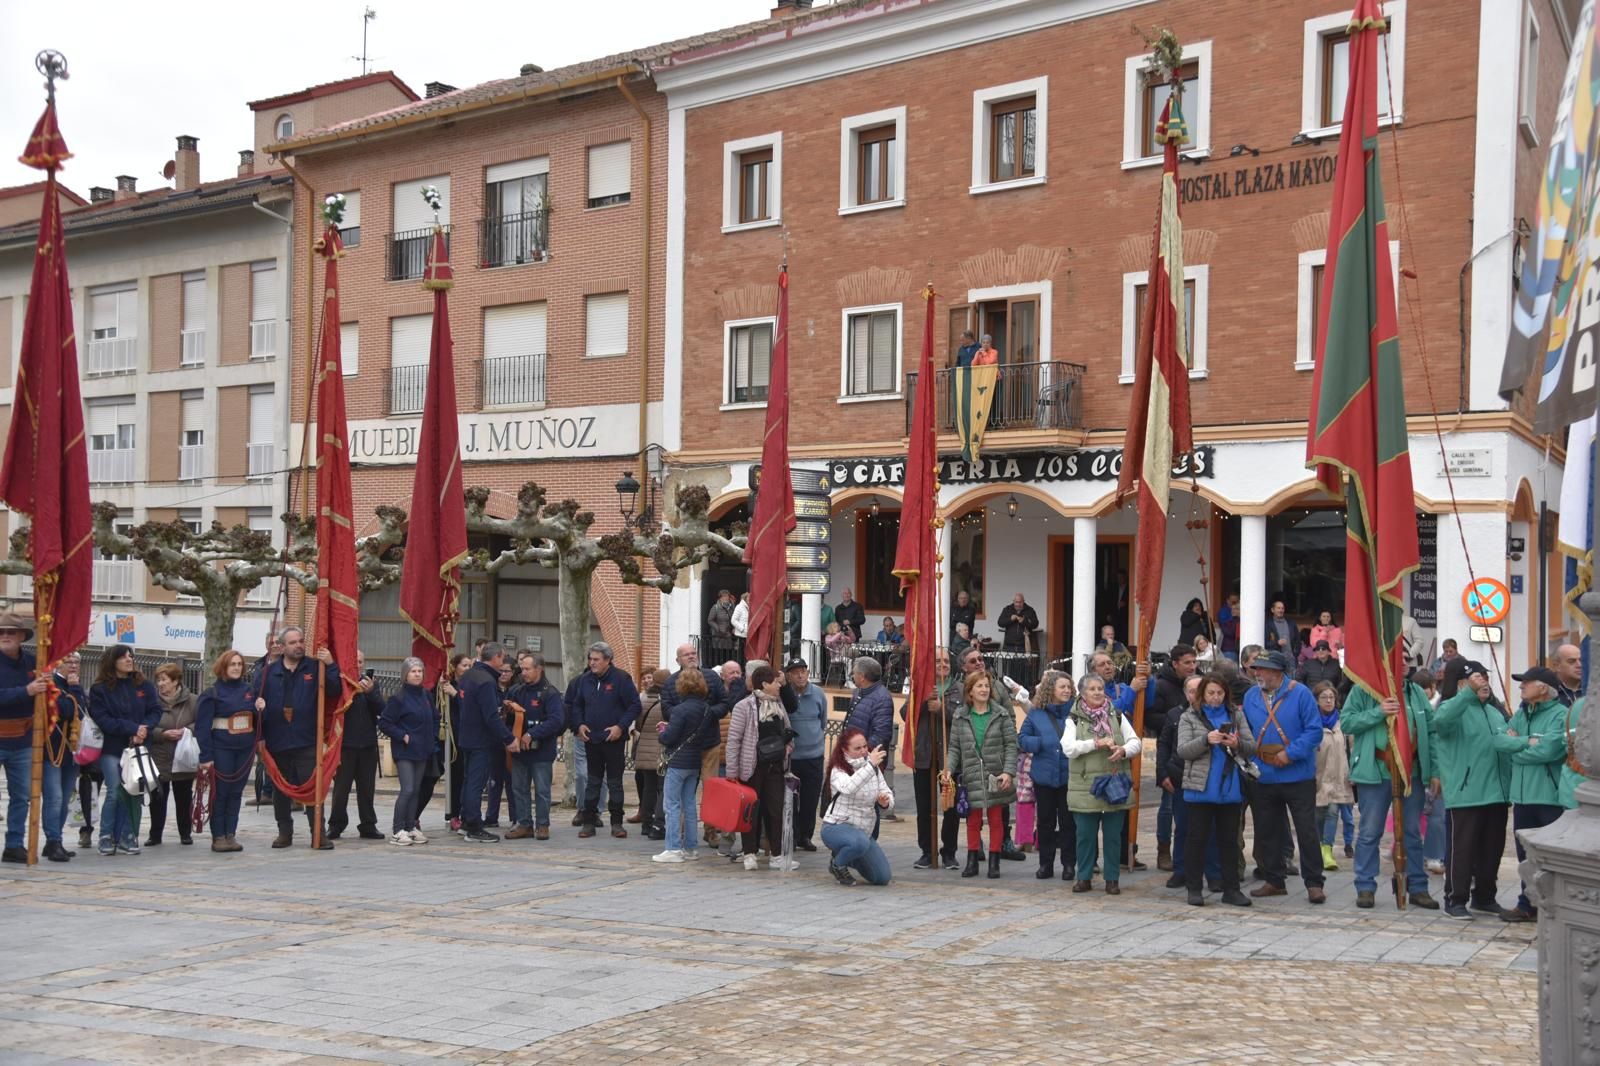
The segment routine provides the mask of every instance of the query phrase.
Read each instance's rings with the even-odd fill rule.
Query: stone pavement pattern
[[[0,868],[5,933],[0,1008],[0,1063],[167,1063],[225,1054],[231,1063],[834,1062],[850,1058],[854,1034],[868,1034],[875,1062],[948,1062],[980,1056],[1010,1061],[1382,1063],[1438,1058],[1462,1064],[1533,1062],[1538,1055],[1532,929],[1483,918],[1459,924],[1432,912],[1357,911],[1348,868],[1329,875],[1329,904],[1312,909],[1298,890],[1248,909],[1188,907],[1157,871],[1125,875],[1123,896],[1072,895],[1061,880],[1035,881],[1033,861],[1006,864],[999,882],[909,868],[917,850],[909,820],[884,826],[896,879],[888,888],[839,888],[826,873],[826,853],[803,855],[799,873],[747,872],[713,856],[675,867],[647,861],[659,846],[639,838],[578,840],[558,810],[552,840],[470,845],[438,828],[427,846],[406,849],[345,838],[332,853],[309,852],[302,821],[295,850],[270,851],[271,814],[245,808],[238,856],[168,844],[129,858],[81,853],[71,864]],[[1502,903],[1514,895],[1514,868],[1502,867]]]

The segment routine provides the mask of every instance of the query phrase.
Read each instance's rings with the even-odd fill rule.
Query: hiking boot
[[[1427,892],[1414,892],[1409,894],[1408,900],[1411,905],[1424,909],[1433,910],[1440,910],[1440,904]]]
[[[1257,898],[1276,896],[1282,896],[1287,894],[1286,887],[1269,883],[1264,883],[1250,892],[1250,896]]]
[[[1308,901],[1312,904],[1324,904],[1327,898],[1324,889],[1320,886],[1312,886],[1307,888]]]
[[[292,834],[285,834],[280,832],[270,846],[275,849],[283,849],[292,846]]]
[[[1158,852],[1157,869],[1164,871],[1173,871],[1173,862],[1170,842],[1158,842]]]
[[[519,824],[504,835],[506,840],[528,839],[534,837],[534,831],[533,827]]]
[[[579,838],[590,838],[595,836],[595,827],[589,824],[584,823],[578,834]]]
[[[1373,909],[1375,906],[1375,895],[1374,891],[1363,890],[1358,891],[1357,902],[1357,907],[1361,909]]]
[[[1109,895],[1121,895],[1121,890],[1119,881],[1107,881],[1105,884],[1105,892]]]
[[[611,832],[611,837],[619,839],[623,839],[628,836],[628,832],[625,827],[619,824],[612,827]]]
[[[586,819],[584,813],[581,811],[574,816],[571,824],[575,827],[584,827],[586,824]]]
[[[534,838],[538,840],[549,840],[549,826],[540,826],[535,828],[534,833]]]
[[[1077,880],[1073,882],[1072,892],[1077,893],[1086,893],[1092,890],[1092,882],[1089,880]]]

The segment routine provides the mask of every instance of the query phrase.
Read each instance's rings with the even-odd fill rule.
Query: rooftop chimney
[[[252,150],[241,150],[239,154],[238,176],[242,177],[254,174],[255,170],[255,152]]]
[[[117,186],[114,199],[118,201],[137,199],[136,177],[128,175],[121,175],[116,177]]]
[[[544,67],[531,63],[526,63],[521,66],[520,71],[520,75],[525,77],[539,74],[544,72]]]
[[[112,189],[104,187],[95,186],[90,188],[89,192],[91,204],[97,204],[111,201],[114,197],[114,193]]]
[[[776,6],[770,10],[770,18],[782,18],[791,16],[811,8],[813,0],[776,0]]]
[[[445,83],[434,81],[430,81],[425,84],[425,98],[432,98],[457,91],[457,87]]]
[[[181,192],[197,188],[199,184],[199,167],[198,138],[187,135],[178,135],[177,140],[177,149],[174,161],[174,184],[176,191]]]

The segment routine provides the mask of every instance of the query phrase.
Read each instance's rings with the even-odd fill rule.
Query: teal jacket
[[[1585,776],[1572,768],[1571,762],[1564,762],[1560,775],[1560,783],[1559,792],[1561,805],[1569,809],[1575,809],[1578,805],[1575,793],[1576,788],[1586,780]],[[1568,721],[1574,725],[1582,718],[1584,699],[1580,698],[1570,710]]]
[[[1353,747],[1350,763],[1350,781],[1354,784],[1389,784],[1390,776],[1385,756],[1388,746],[1387,723],[1380,704],[1365,689],[1355,687],[1340,713],[1340,726],[1345,735],[1351,738]],[[1416,759],[1413,766],[1413,786],[1425,787],[1430,779],[1437,776],[1434,759],[1431,717],[1428,699],[1419,686],[1407,681],[1405,707],[1416,749]]]
[[[1535,705],[1523,704],[1511,719],[1507,731],[1494,739],[1497,750],[1508,754],[1511,767],[1509,799],[1512,804],[1560,806],[1560,777],[1567,749],[1565,726],[1568,708],[1554,699]]]
[[[1436,772],[1442,783],[1446,807],[1452,808],[1508,804],[1511,770],[1509,759],[1495,747],[1495,739],[1507,729],[1507,715],[1493,702],[1482,702],[1470,687],[1463,685],[1455,696],[1442,702],[1432,715]]]

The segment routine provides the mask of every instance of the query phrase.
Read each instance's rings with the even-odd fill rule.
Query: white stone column
[[[821,659],[820,651],[822,638],[821,611],[823,599],[821,594],[807,593],[801,595],[801,632],[802,650],[808,646],[814,651],[811,657],[812,670],[820,679]]]
[[[1460,514],[1461,534],[1454,528],[1457,516],[1440,515],[1436,569],[1437,620],[1436,635],[1440,644],[1446,638],[1456,638],[1461,654],[1489,666],[1494,690],[1501,692],[1500,680],[1532,664],[1517,657],[1516,650],[1526,645],[1526,637],[1518,637],[1515,631],[1527,629],[1526,611],[1517,608],[1498,625],[1504,640],[1495,645],[1469,640],[1472,623],[1461,603],[1472,576],[1508,582],[1509,561],[1506,554],[1506,522],[1504,514],[1467,512]],[[1471,575],[1461,548],[1462,533],[1471,556]],[[1490,660],[1498,659],[1499,671],[1495,670]]]
[[[1241,527],[1240,540],[1240,647],[1263,643],[1266,610],[1266,559],[1267,537],[1266,516],[1257,515],[1240,516]]]
[[[1095,570],[1097,538],[1097,519],[1093,516],[1073,518],[1073,601],[1071,607],[1071,626],[1069,648],[1074,678],[1082,673],[1086,657],[1093,649],[1096,641],[1095,610],[1096,597]]]

